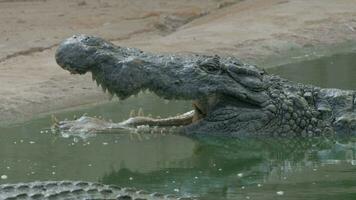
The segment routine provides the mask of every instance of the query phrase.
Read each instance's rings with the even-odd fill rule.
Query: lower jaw
[[[165,118],[158,119],[160,118],[142,117],[144,116],[133,117],[126,120],[120,123],[118,123],[122,126],[136,127],[141,126],[156,126],[160,127],[181,126],[185,126],[189,125],[198,121],[202,118],[201,114],[194,110],[193,110],[177,116]]]
[[[194,110],[189,111],[183,114],[172,117],[164,118],[156,118],[140,116],[130,118],[118,124],[124,126],[132,127],[145,126],[168,127],[173,126],[185,126],[193,124],[198,122],[206,116],[204,107],[202,106],[200,102],[195,100],[192,104]]]

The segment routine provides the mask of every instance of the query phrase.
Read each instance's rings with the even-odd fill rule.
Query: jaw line
[[[146,126],[144,125],[151,126],[163,127],[178,126],[184,126],[199,122],[200,120],[204,118],[207,114],[203,107],[198,100],[186,99],[184,100],[191,100],[192,102],[193,110],[186,112],[183,114],[172,117],[162,118],[157,118],[141,116],[131,117],[124,121],[117,123],[113,123],[113,128],[118,127],[118,128],[123,127],[131,127]],[[115,91],[106,86],[95,76],[93,72],[91,72],[93,81],[97,83],[97,85],[102,87],[103,92],[110,95],[110,101],[115,94],[119,99],[125,99],[132,96],[136,95],[145,90],[139,90],[137,93],[125,96],[123,96]],[[156,92],[150,91],[154,93]]]
[[[189,125],[192,123],[195,112],[194,109],[183,114],[177,116],[164,118],[160,119],[161,118],[156,118],[146,117],[142,116],[132,117],[124,121],[117,124],[118,127],[126,126],[127,127],[151,126],[163,127],[184,126]]]

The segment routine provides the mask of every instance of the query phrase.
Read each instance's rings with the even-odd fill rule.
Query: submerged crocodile
[[[114,128],[132,128],[144,126],[167,127],[178,126],[180,133],[188,135],[218,135],[238,137],[243,136],[299,136],[310,136],[327,135],[335,133],[356,134],[356,92],[351,90],[327,89],[292,82],[274,75],[270,75],[255,66],[243,63],[237,58],[230,56],[222,56],[170,54],[159,54],[147,53],[135,48],[128,48],[117,46],[101,38],[84,35],[76,35],[62,42],[56,52],[56,60],[59,65],[73,74],[84,74],[91,71],[93,79],[105,90],[123,100],[144,90],[149,90],[166,99],[173,99],[192,100],[193,110],[182,115],[163,119],[158,119],[147,117],[134,117],[120,123],[113,123],[89,117],[83,117],[73,121],[61,121],[58,128],[77,131],[99,131]]]
[[[105,185],[98,183],[87,182],[61,181],[46,181],[44,182],[18,183],[16,184],[6,184],[0,185],[0,199],[4,199],[8,200],[13,199],[106,199],[129,200],[176,200],[180,199],[188,200],[192,200],[195,198],[183,197],[178,197],[174,195],[165,195],[158,193],[149,193],[145,191],[136,190],[131,188],[122,188],[112,185]]]

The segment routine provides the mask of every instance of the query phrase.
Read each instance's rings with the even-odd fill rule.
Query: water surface
[[[258,199],[262,200],[283,199],[291,200],[298,199],[356,199],[356,138],[336,138],[245,139],[241,140],[237,139],[208,138],[198,141],[185,137],[164,133],[157,135],[137,135],[126,132],[101,134],[84,140],[74,137],[64,138],[47,131],[51,123],[49,116],[24,123],[0,128],[0,175],[6,175],[7,179],[0,179],[0,183],[21,182],[40,180],[75,180],[98,181],[103,183],[137,187],[152,191],[198,196],[202,199],[210,200],[221,199]],[[293,80],[322,86],[354,89],[356,85],[354,78],[355,70],[355,54],[342,55],[275,68],[269,71]],[[117,101],[110,103],[56,114],[60,119],[69,118],[86,113],[90,116],[99,115],[115,121],[120,121],[127,118],[131,110],[142,107],[146,114],[168,116],[187,111],[191,108],[191,102],[162,100],[151,94],[141,94],[124,101]]]
[[[290,80],[323,87],[335,88],[348,89],[356,90],[356,53],[350,53],[346,54],[338,54],[328,57],[312,60],[288,64],[268,69],[268,72],[279,75]]]

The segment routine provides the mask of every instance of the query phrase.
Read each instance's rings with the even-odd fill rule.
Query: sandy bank
[[[296,59],[302,59],[342,50],[349,51],[356,48],[356,0],[297,0],[247,0],[233,5],[234,1],[202,0],[184,1],[147,0],[144,5],[140,0],[126,0],[120,1],[108,0],[64,1],[58,0],[0,1],[0,37],[0,124],[23,120],[55,110],[102,101],[108,99],[91,80],[90,76],[72,76],[57,66],[53,57],[56,46],[61,40],[76,33],[84,33],[96,35],[109,39],[120,45],[137,47],[145,50],[161,52],[204,52],[236,55],[244,60],[256,63],[263,67]]]

